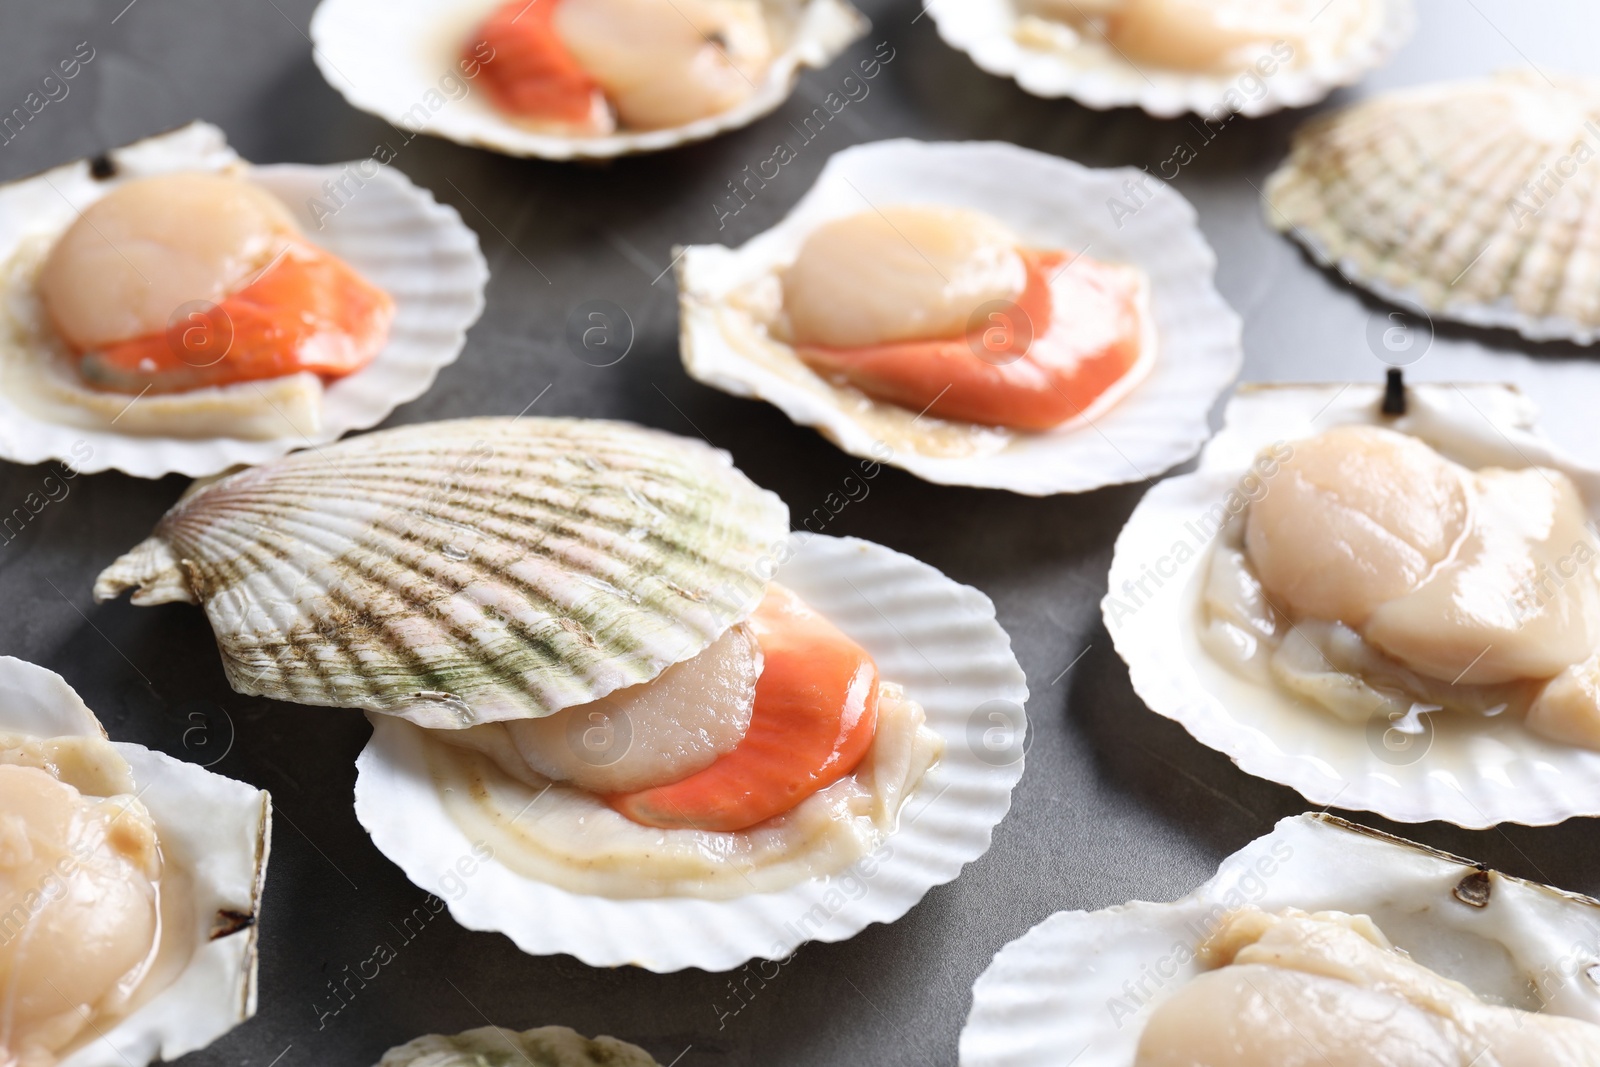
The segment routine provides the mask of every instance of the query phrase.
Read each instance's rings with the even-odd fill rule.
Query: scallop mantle
[[[193,488],[161,519],[151,536],[103,571],[94,589],[98,601],[132,590],[135,605],[185,602],[203,605],[215,633],[229,682],[237,692],[305,704],[359,708],[398,716],[428,728],[463,728],[482,722],[542,716],[654,678],[667,667],[697,654],[756,606],[788,534],[788,510],[779,498],[749,482],[724,453],[697,442],[617,421],[522,418],[469,419],[397,428],[294,454]]]

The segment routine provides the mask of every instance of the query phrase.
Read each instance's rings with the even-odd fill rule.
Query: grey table
[[[1028,768],[989,853],[895,924],[870,928],[845,944],[804,946],[768,985],[733,995],[728,975],[592,969],[572,959],[523,956],[501,935],[463,931],[444,914],[429,923],[335,1016],[327,983],[365,959],[424,898],[372,845],[352,814],[353,763],[370,730],[359,713],[288,706],[231,693],[199,610],[91,604],[90,585],[98,570],[141,537],[184,488],[180,478],[147,483],[112,473],[81,477],[0,553],[0,650],[61,671],[119,738],[145,743],[271,790],[278,814],[261,929],[260,1014],[185,1065],[365,1065],[419,1032],[559,1023],[640,1042],[666,1064],[952,1065],[973,982],[999,948],[1056,910],[1178,896],[1208,876],[1220,858],[1306,806],[1294,792],[1248,777],[1137,700],[1097,612],[1114,538],[1146,486],[1044,500],[932,486],[891,470],[825,531],[866,537],[916,555],[993,596],[1033,688]],[[1368,320],[1386,310],[1312,263],[1264,224],[1254,188],[1282,156],[1302,113],[1233,122],[1207,145],[1188,123],[1033,99],[947,48],[912,0],[863,0],[876,25],[852,59],[887,41],[896,53],[884,74],[720,233],[716,213],[729,179],[759,159],[842,78],[845,64],[807,76],[795,101],[760,124],[707,144],[597,167],[519,161],[422,137],[400,148],[395,165],[458,210],[479,233],[493,272],[486,311],[458,363],[390,423],[519,411],[545,389],[538,413],[620,417],[711,440],[803,514],[832,490],[850,463],[811,431],[791,426],[775,409],[701,388],[679,368],[672,277],[660,278],[674,243],[742,240],[766,228],[803,194],[832,151],[880,138],[1003,139],[1091,164],[1157,166],[1186,141],[1199,150],[1174,183],[1193,200],[1220,258],[1219,287],[1245,319],[1246,379],[1371,379],[1382,371],[1366,343]],[[366,156],[394,131],[348,106],[315,70],[305,32],[315,0],[0,0],[0,114],[18,106],[54,64],[86,41],[95,57],[0,153],[1,181],[201,117],[219,124],[250,160],[331,162]],[[1578,0],[1421,0],[1421,32],[1389,67],[1333,103],[1379,89],[1521,65],[1595,74],[1600,11]],[[1415,377],[1515,380],[1542,402],[1564,444],[1600,459],[1591,413],[1600,393],[1600,364],[1582,350],[1442,327]],[[1468,832],[1440,824],[1386,828],[1570,889],[1600,893],[1600,865],[1587,819],[1552,828]],[[574,357],[563,340],[568,313],[587,300],[610,299],[630,312],[638,339],[620,365],[597,369]],[[46,470],[0,464],[0,513],[39,487]]]

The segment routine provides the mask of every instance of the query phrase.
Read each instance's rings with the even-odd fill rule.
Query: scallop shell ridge
[[[1387,94],[1309,123],[1296,133],[1290,157],[1271,177],[1263,193],[1268,221],[1303,243],[1317,260],[1388,300],[1479,327],[1513,328],[1534,341],[1564,339],[1587,345],[1600,338],[1600,171],[1593,163],[1600,154],[1600,81],[1509,70],[1487,80],[1444,84]]]
[[[173,506],[148,539],[104,571],[95,587],[102,601],[131,588],[135,604],[188,600],[204,605],[235,690],[306,704],[354,707],[395,714],[424,726],[456,729],[484,721],[541,716],[647,680],[699,651],[755,607],[787,532],[787,510],[780,500],[746,480],[725,454],[696,442],[620,423],[576,419],[482,418],[399,428],[292,455],[200,488]]]

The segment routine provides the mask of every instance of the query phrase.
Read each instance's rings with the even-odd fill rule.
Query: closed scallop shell
[[[354,107],[375,114],[397,127],[406,139],[420,132],[509,155],[561,160],[609,158],[658,151],[706,139],[747,126],[781,106],[790,97],[804,69],[825,67],[868,30],[868,21],[844,0],[762,0],[763,13],[782,47],[754,94],[732,109],[677,127],[593,137],[575,137],[532,131],[500,112],[458,63],[469,34],[504,0],[322,0],[310,23],[314,60],[328,82]]]
[[[141,992],[134,1010],[64,1054],[58,1067],[139,1067],[156,1061],[167,1062],[206,1046],[255,1014],[257,999],[257,925],[270,843],[271,803],[267,792],[135,744],[118,742],[113,745],[131,769],[139,797],[156,826],[165,864],[186,872],[191,903],[191,926],[164,931],[163,936],[188,940],[190,955],[168,985],[147,997]],[[100,721],[65,680],[50,670],[16,658],[0,656],[0,731],[42,737],[105,737]]]
[[[453,1035],[427,1035],[387,1051],[376,1067],[483,1067],[502,1063],[508,1066],[525,1064],[529,1067],[659,1067],[658,1062],[640,1047],[608,1036],[589,1039],[564,1026],[546,1026],[520,1032],[488,1025]]]
[[[927,712],[925,725],[943,738],[945,750],[904,803],[898,828],[845,874],[807,879],[785,889],[714,900],[683,896],[619,899],[577,893],[523,876],[493,857],[478,865],[463,887],[459,863],[482,852],[453,819],[428,771],[424,733],[404,722],[374,716],[374,735],[357,760],[356,814],[376,845],[414,884],[445,899],[455,920],[466,929],[503,931],[527,954],[569,954],[597,968],[631,965],[662,973],[694,968],[726,972],[754,959],[783,960],[807,940],[837,943],[873,924],[893,922],[987,851],[1024,770],[1027,682],[989,598],[919,561],[871,542],[797,532],[788,539],[776,578],[871,654],[884,680],[897,683]]]
[[[1417,437],[1451,460],[1470,468],[1555,469],[1572,478],[1592,519],[1600,522],[1600,470],[1575,461],[1537,430],[1534,405],[1511,386],[1435,384],[1410,386],[1406,415],[1392,418],[1381,413],[1382,388],[1367,384],[1246,386],[1229,402],[1223,428],[1203,452],[1197,471],[1162,482],[1145,495],[1117,539],[1102,613],[1117,652],[1128,665],[1132,686],[1150,709],[1183,725],[1196,740],[1228,756],[1244,771],[1295,789],[1312,804],[1371,811],[1398,822],[1444,821],[1476,830],[1507,822],[1544,826],[1600,813],[1600,752],[1535,736],[1515,715],[1481,718],[1460,714],[1424,717],[1421,734],[1399,735],[1382,715],[1369,723],[1350,723],[1299,702],[1277,687],[1255,684],[1236,675],[1207,652],[1199,640],[1204,571],[1221,525],[1261,491],[1261,478],[1251,469],[1260,453],[1342,425],[1379,425]]]
[[[1063,25],[1035,22],[1031,33],[1017,0],[928,0],[927,9],[945,43],[967,54],[979,68],[995,76],[1013,78],[1024,91],[1043,98],[1069,97],[1095,110],[1135,106],[1156,117],[1171,118],[1190,112],[1221,122],[1236,114],[1254,116],[1314,104],[1339,87],[1353,84],[1385,61],[1413,33],[1415,17],[1411,0],[1357,0],[1332,7],[1304,0],[1309,28],[1305,55],[1294,62],[1279,63],[1281,56],[1264,42],[1259,68],[1228,72],[1179,71],[1134,62],[1123,52]],[[1109,5],[1085,2],[1078,11],[1092,11]]]
[[[1272,831],[1224,860],[1213,879],[1170,904],[1135,901],[1097,911],[1060,911],[1002,949],[974,986],[972,1007],[958,1046],[963,1067],[1133,1067],[1141,1034],[1159,1004],[1203,970],[1193,957],[1228,912],[1250,904],[1265,910],[1337,911],[1370,916],[1396,946],[1443,977],[1461,982],[1489,1002],[1600,1023],[1600,990],[1590,976],[1600,957],[1596,934],[1600,902],[1499,873],[1463,859],[1321,813],[1283,818]]]
[[[441,368],[455,361],[484,305],[487,268],[475,237],[453,208],[440,204],[396,170],[370,159],[325,166],[286,164],[252,166],[238,158],[217,126],[198,122],[108,152],[99,162],[82,160],[0,186],[0,266],[12,263],[40,236],[53,240],[77,219],[77,213],[121,183],[145,177],[191,170],[236,172],[282,200],[308,240],[340,257],[395,299],[396,312],[387,343],[368,367],[321,388],[320,417],[315,424],[281,408],[266,414],[282,419],[282,434],[267,440],[127,433],[110,423],[76,421],[23,405],[9,389],[0,389],[0,458],[27,465],[56,459],[82,473],[116,469],[138,477],[157,478],[173,472],[197,478],[274,458],[297,448],[325,443],[382,421],[398,406],[425,393]],[[0,291],[0,311],[13,323],[40,317],[30,283],[28,292]],[[0,350],[0,379],[5,379],[12,353]],[[248,395],[273,404],[259,386]],[[133,402],[151,407],[161,398],[143,397]]]
[[[463,728],[478,722],[539,717],[651,678],[701,650],[758,604],[769,572],[761,570],[787,534],[787,509],[775,496],[749,483],[725,454],[694,441],[613,421],[522,418],[469,419],[393,429],[302,452],[198,488],[175,504],[148,539],[105,570],[95,587],[100,600],[132,588],[134,604],[186,601],[204,605],[235,690],[305,704],[365,708],[436,728]]]
[[[1290,156],[1264,187],[1264,209],[1270,222],[1305,245],[1315,258],[1387,300],[1475,326],[1515,329],[1533,341],[1564,339],[1587,345],[1600,337],[1600,132],[1600,81],[1508,71],[1486,80],[1438,85],[1384,95],[1310,122],[1295,135]]]
[[[797,424],[810,425],[851,455],[900,467],[929,482],[1000,489],[1036,496],[1079,492],[1151,478],[1192,457],[1210,434],[1209,409],[1237,375],[1243,359],[1240,320],[1214,287],[1215,255],[1199,230],[1194,209],[1182,195],[1133,168],[1098,170],[1009,144],[890,141],[849,148],[832,156],[811,190],[781,222],[735,249],[718,245],[690,246],[679,258],[682,359],[691,376],[722,391],[769,401]],[[1153,357],[1142,380],[1131,372],[1077,418],[1043,433],[974,432],[981,445],[963,456],[918,447],[918,425],[958,433],[971,427],[924,418],[829,382],[755,325],[740,296],[793,261],[811,231],[830,220],[893,204],[926,204],[971,209],[995,217],[1033,247],[1062,249],[1140,268],[1149,279],[1148,329]]]

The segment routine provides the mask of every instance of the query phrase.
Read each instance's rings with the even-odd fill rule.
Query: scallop
[[[1151,490],[1119,537],[1102,614],[1137,692],[1154,711],[1175,719],[1251,773],[1294,787],[1314,803],[1372,810],[1399,822],[1439,819],[1474,828],[1505,821],[1544,824],[1600,810],[1600,548],[1592,532],[1600,510],[1600,472],[1576,462],[1537,432],[1533,405],[1507,386],[1419,385],[1405,389],[1405,414],[1385,414],[1381,387],[1351,385],[1248,387],[1229,405],[1224,426],[1194,473]]]
[[[1600,991],[1588,975],[1600,961],[1594,933],[1600,914],[1596,901],[1530,882],[1329,816],[1308,814],[1281,820],[1272,831],[1223,861],[1214,878],[1173,903],[1132,902],[1096,912],[1060,911],[1002,950],[974,986],[972,1008],[960,1041],[961,1067],[1045,1067],[1075,1056],[1074,1067],[1357,1067],[1371,1064],[1578,1067],[1600,1061]]]
[[[565,78],[562,116],[549,120],[530,119],[501,109],[487,83],[520,59],[518,42],[504,41],[498,48],[481,32],[508,0],[322,0],[310,24],[314,58],[327,81],[352,104],[412,133],[421,132],[511,155],[567,160],[609,157],[667,149],[741,128],[780,107],[791,96],[804,70],[828,66],[867,31],[868,21],[845,0],[564,0],[543,3],[528,16],[512,5],[503,25],[528,34],[530,20],[543,16],[563,55],[555,64]],[[551,65],[542,54],[529,64],[535,71]],[[573,91],[581,81],[594,91]]]
[[[367,708],[436,728],[461,729],[483,722],[540,717],[652,679],[673,664],[697,655],[757,605],[767,582],[762,572],[787,531],[787,510],[776,497],[755,487],[719,452],[696,442],[622,423],[523,417],[470,419],[398,428],[296,454],[197,488],[169,511],[150,538],[108,568],[95,586],[101,600],[132,589],[136,605],[181,601],[204,605],[236,690],[307,704]]]
[[[586,1038],[567,1027],[547,1026],[519,1032],[501,1027],[485,1026],[454,1035],[427,1035],[387,1051],[376,1067],[482,1067],[525,1064],[529,1067],[661,1067],[644,1049],[611,1037]]]
[[[890,205],[883,209],[845,217],[822,225],[807,237],[794,262],[781,274],[788,333],[796,344],[842,347],[958,337],[967,333],[975,313],[987,302],[1017,300],[1026,284],[1026,271],[1018,251],[1019,239],[990,215],[958,208]]]
[[[629,792],[679,780],[704,768],[738,745],[748,728],[754,704],[756,680],[761,670],[761,650],[748,626],[740,625],[728,630],[699,655],[668,668],[654,680],[618,690],[599,700],[565,709],[544,718],[510,722],[505,726],[517,753],[538,774],[599,794]]]
[[[1450,83],[1385,94],[1308,123],[1296,133],[1290,156],[1265,185],[1263,207],[1271,224],[1302,242],[1317,260],[1391,302],[1470,325],[1513,329],[1534,340],[1564,339],[1587,345],[1600,336],[1600,165],[1600,82],[1509,70],[1486,80]]]
[[[943,39],[991,74],[1014,78],[1024,90],[1042,97],[1068,96],[1094,108],[1137,106],[1160,118],[1193,112],[1218,125],[1238,114],[1253,115],[1312,104],[1382,64],[1414,29],[1411,0],[1355,0],[1331,6],[1318,0],[933,0],[927,5]]]
[[[0,1021],[0,1054],[22,1067],[127,1067],[174,1059],[205,1045],[253,1014],[255,1005],[255,922],[266,861],[271,804],[266,793],[134,745],[110,743],[96,718],[58,675],[19,660],[0,657],[0,1000],[7,1006]]]

